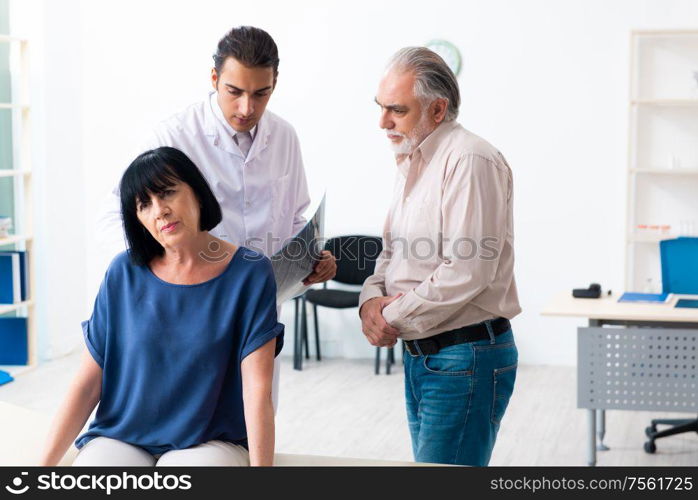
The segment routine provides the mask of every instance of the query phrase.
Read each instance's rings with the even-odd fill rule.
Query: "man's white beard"
[[[397,135],[403,137],[403,140],[396,144],[391,141],[390,145],[393,151],[397,155],[410,155],[428,135],[427,132],[429,127],[428,118],[425,113],[414,128],[408,135],[393,131],[388,133],[391,135]]]
[[[404,138],[398,143],[394,143],[391,141],[390,145],[393,151],[397,155],[406,155],[411,153],[414,149],[413,141],[409,139],[409,137],[404,134],[393,132],[392,131],[392,135],[398,135]]]

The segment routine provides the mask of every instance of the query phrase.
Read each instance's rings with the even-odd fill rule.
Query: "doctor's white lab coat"
[[[221,206],[223,221],[210,232],[215,236],[239,246],[242,245],[270,256],[281,248],[284,242],[296,234],[306,222],[302,215],[310,203],[299,143],[295,131],[289,123],[267,110],[259,121],[250,151],[245,159],[226,126],[211,108],[217,104],[212,92],[207,99],[192,105],[161,123],[143,150],[164,146],[174,147],[184,152],[202,172]],[[99,221],[97,239],[102,250],[114,255],[126,249],[121,222],[118,185],[107,199]]]

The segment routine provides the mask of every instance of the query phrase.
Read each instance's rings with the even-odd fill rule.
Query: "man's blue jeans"
[[[518,354],[511,329],[495,337],[489,327],[490,339],[449,346],[432,355],[412,355],[405,350],[405,381],[407,414],[415,461],[420,462],[484,466],[489,463],[498,430],[514,387],[517,367]]]

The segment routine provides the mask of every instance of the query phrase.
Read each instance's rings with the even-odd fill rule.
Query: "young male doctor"
[[[276,86],[279,61],[277,46],[271,36],[262,29],[248,26],[235,27],[219,41],[211,74],[213,89],[203,101],[195,103],[161,123],[147,145],[147,149],[168,146],[182,150],[203,173],[222,208],[223,221],[209,233],[217,237],[271,256],[306,224],[303,214],[310,202],[298,138],[291,124],[265,109]],[[108,248],[115,254],[123,249],[118,187],[115,187],[100,221],[97,237],[102,248]],[[333,278],[336,272],[335,258],[328,252],[323,252],[322,258],[305,281],[306,285],[323,282]],[[276,357],[273,398],[276,407],[278,387],[278,357]]]

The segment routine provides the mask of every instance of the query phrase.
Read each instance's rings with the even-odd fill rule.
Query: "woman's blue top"
[[[222,440],[246,445],[246,431],[242,400],[241,363],[246,356],[276,337],[276,356],[282,348],[284,326],[277,322],[276,287],[270,261],[259,253],[240,246],[221,275],[200,284],[180,285],[163,282],[148,267],[131,264],[127,251],[122,253],[113,260],[100,287],[91,318],[82,324],[87,349],[103,370],[101,400],[94,420],[87,431],[75,441],[79,449],[95,437],[104,436],[141,447],[153,455],[176,449],[183,449],[212,440]]]

